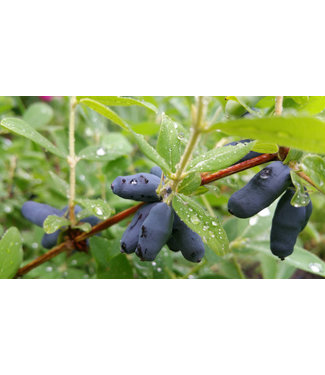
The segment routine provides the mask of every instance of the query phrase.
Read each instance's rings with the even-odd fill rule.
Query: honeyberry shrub
[[[325,276],[325,222],[323,213],[325,206],[325,97],[261,97],[92,97],[0,97],[0,233],[0,278],[45,278],[309,278]],[[140,239],[155,254],[146,262],[141,252],[134,250],[121,253],[121,241],[129,229],[133,213],[136,217],[141,196],[136,196],[132,187],[124,198],[114,193],[114,182],[121,177],[149,174],[153,167],[162,171],[162,175],[153,172],[159,181],[155,201],[144,203],[164,207],[155,210],[156,218],[150,221],[149,237]],[[182,250],[177,232],[181,226],[191,234],[198,245],[204,243],[201,255],[194,259],[195,264],[184,257],[191,241]],[[277,184],[273,163],[279,163],[286,176],[281,184]],[[243,190],[235,210],[245,210],[244,214],[234,212],[233,200]],[[47,242],[48,236],[54,236],[56,240]],[[159,236],[162,248],[155,245]],[[165,220],[167,211],[172,219]],[[139,238],[143,235],[140,225]]]

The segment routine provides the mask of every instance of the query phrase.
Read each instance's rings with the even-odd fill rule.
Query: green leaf
[[[262,153],[277,153],[279,149],[278,145],[274,143],[268,143],[257,141],[253,148],[252,147],[252,151]]]
[[[290,171],[291,179],[296,189],[295,193],[292,199],[291,200],[291,204],[295,207],[299,207],[306,206],[310,203],[310,198],[305,188],[305,184],[303,179],[296,174],[293,170]]]
[[[112,210],[108,203],[101,199],[94,199],[96,200],[88,199],[79,199],[77,202],[92,214],[99,218],[103,220],[105,220],[110,217],[111,213],[112,215]]]
[[[301,166],[307,176],[309,176],[314,183],[318,188],[321,191],[325,194],[325,160],[324,158],[317,155],[308,155],[303,158]],[[316,139],[319,135],[317,133],[317,135]]]
[[[2,225],[0,225],[0,238],[2,235],[4,230]]]
[[[103,140],[101,146],[90,146],[84,149],[79,153],[78,158],[85,159],[91,161],[109,161],[114,160],[122,156],[127,155],[132,152],[132,147],[126,137],[121,134],[122,133],[112,132]]]
[[[179,134],[178,128],[178,124],[170,119],[167,115],[163,114],[162,119],[157,145],[157,151],[167,162],[172,171],[175,172],[175,168],[176,164],[180,161],[184,148]]]
[[[49,171],[50,176],[53,182],[54,187],[59,191],[65,196],[67,196],[69,191],[69,184],[58,176],[57,174],[51,171]]]
[[[125,255],[126,254],[120,254],[112,258],[105,270],[99,271],[97,273],[98,278],[101,279],[132,279],[133,277],[133,273],[132,268],[128,259]]]
[[[76,98],[82,102],[83,102],[84,99],[89,99],[94,100],[102,104],[109,106],[131,106],[135,105],[144,107],[156,113],[158,112],[158,110],[153,104],[137,99],[128,97],[116,96],[79,96]]]
[[[325,123],[317,118],[305,117],[277,117],[273,116],[268,118],[248,119],[239,119],[213,125],[209,130],[218,129],[228,134],[235,135],[260,140],[260,141],[276,143],[283,146],[292,147],[311,152],[320,153],[325,153]]]
[[[127,258],[124,254],[120,254],[120,245],[119,240],[108,240],[104,238],[98,237],[91,237],[90,240],[90,249],[91,253],[95,259],[97,266],[97,277],[101,279],[122,279],[133,278],[133,272],[130,263]]]
[[[286,279],[290,278],[295,271],[296,269],[295,267],[291,265],[284,261],[279,262],[279,261],[276,257],[272,257],[263,253],[259,253],[259,258],[261,263],[261,267],[264,280],[265,279]]]
[[[216,148],[207,152],[202,154],[191,161],[188,168],[189,172],[212,172],[220,170],[229,166],[233,164],[248,154],[253,147],[256,142],[249,142],[247,143],[240,143],[234,146],[232,145]]]
[[[299,161],[302,157],[304,155],[303,151],[295,149],[296,148],[291,148],[290,147],[289,152],[284,161],[284,164],[289,164],[290,161]]]
[[[318,256],[300,247],[295,246],[293,254],[285,258],[284,262],[290,265],[303,270],[325,277],[325,262],[321,260]],[[269,256],[274,257],[270,250],[270,245],[268,241],[257,241],[249,243],[249,248],[256,251],[263,253]],[[280,260],[277,262],[281,262]]]
[[[307,112],[308,114],[313,115],[317,114],[321,112],[325,109],[325,96],[304,96],[300,97],[294,96],[296,97],[291,97],[298,105],[299,103],[299,111],[303,112]]]
[[[198,172],[195,172],[188,174],[182,181],[179,185],[178,190],[178,192],[187,195],[191,194],[199,188],[201,184],[201,174]]]
[[[171,171],[167,163],[153,147],[145,140],[143,136],[136,133],[132,131],[132,135],[134,139],[134,140],[138,145],[141,151],[152,161],[156,164],[161,167],[164,172],[165,175],[169,176],[171,173]]]
[[[39,133],[32,127],[24,121],[16,118],[7,118],[1,121],[1,126],[14,133],[18,135],[24,136],[25,138],[29,139],[34,142],[43,147],[48,151],[60,157],[66,158],[66,155],[49,141]]]
[[[172,206],[181,219],[183,221],[194,231],[199,234],[204,242],[218,255],[225,255],[229,250],[227,236],[218,218],[212,217],[207,214],[206,211],[191,198],[182,194],[178,194],[174,196]]]
[[[17,228],[12,227],[6,231],[0,242],[0,279],[5,279],[14,277],[22,262],[23,257],[22,244],[22,239],[20,234]]]
[[[119,241],[115,240],[108,240],[105,238],[96,236],[89,239],[90,249],[91,253],[95,260],[98,268],[105,268],[109,266],[109,262],[116,256],[120,254],[120,248]]]
[[[253,107],[264,97],[262,96],[227,96],[227,101],[225,109],[227,117],[238,117],[246,113],[247,111],[247,107]]]
[[[49,215],[45,220],[43,224],[44,231],[49,234],[54,233],[54,232],[62,227],[67,226],[71,223],[70,222],[67,218],[54,215]]]
[[[28,107],[23,116],[23,120],[25,121],[34,128],[39,128],[46,125],[50,123],[50,122],[53,118],[54,114],[52,107],[45,103],[44,103],[38,102],[40,103],[35,103]]]
[[[102,115],[107,118],[114,123],[118,125],[124,129],[129,131],[130,129],[128,124],[113,111],[111,109],[97,101],[90,99],[81,99],[80,102],[81,103],[94,110]]]
[[[81,223],[77,225],[74,225],[73,228],[75,229],[79,229],[84,232],[88,232],[90,231],[92,227],[90,223],[84,222],[86,223]]]

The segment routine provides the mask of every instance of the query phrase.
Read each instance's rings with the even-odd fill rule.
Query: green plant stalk
[[[70,170],[69,187],[69,216],[72,225],[76,225],[76,219],[74,210],[75,204],[75,199],[76,177],[76,167],[78,160],[75,154],[75,113],[77,102],[76,96],[71,96],[70,101],[69,129],[69,151],[68,162]]]
[[[280,116],[282,115],[283,107],[283,98],[285,97],[281,96],[276,96],[275,101],[275,116]]]
[[[191,161],[194,150],[200,139],[202,133],[204,129],[204,120],[206,108],[206,100],[203,96],[198,97],[196,112],[196,117],[193,122],[191,131],[191,135],[189,141],[181,158],[180,163],[176,166],[176,170],[175,174],[172,179],[173,180],[171,186],[173,193],[177,192],[177,188],[179,184],[182,180],[184,176],[183,175],[190,161]],[[168,201],[171,202],[173,194],[171,194]]]
[[[232,260],[239,275],[241,279],[245,279],[246,278],[242,270],[240,263],[239,263],[237,258],[233,253],[232,258]]]

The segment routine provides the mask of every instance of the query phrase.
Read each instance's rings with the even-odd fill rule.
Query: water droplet
[[[35,243],[31,243],[33,244],[31,245],[33,249],[37,249],[39,245],[37,244],[39,243],[33,242]]]
[[[53,271],[53,267],[51,266],[49,266],[45,268],[46,272],[52,272]]]
[[[154,260],[152,263],[152,266],[156,266],[156,262]]]
[[[77,265],[78,263],[79,262],[75,259],[71,261],[71,265]]]
[[[258,221],[258,217],[256,216],[253,217],[249,219],[249,224],[252,226],[256,225]]]
[[[159,266],[157,269],[157,272],[161,272],[162,270]]]
[[[88,128],[86,128],[85,133],[85,135],[89,137],[93,135],[93,133],[92,129]]]
[[[96,155],[99,156],[104,156],[106,153],[105,149],[101,147],[102,148],[100,148],[96,151]]]
[[[86,178],[85,175],[80,175],[79,177],[80,181],[85,181]]]
[[[259,177],[262,179],[268,179],[270,177],[271,173],[271,169],[263,169],[260,174]]]
[[[208,226],[203,226],[202,230],[203,228],[203,231],[206,231],[208,228]]]
[[[270,214],[270,212],[269,208],[266,208],[264,209],[258,213],[259,216],[264,217],[269,216]]]
[[[213,221],[212,220],[212,225],[215,226],[219,225],[216,223],[218,222]]]
[[[97,207],[95,211],[97,215],[102,216],[103,214],[103,213],[102,209],[98,207],[98,209]]]
[[[192,215],[190,219],[193,224],[199,224],[200,222],[199,218],[195,215],[193,217]]]
[[[4,210],[6,213],[10,213],[12,210],[12,208],[11,207],[6,205],[5,207],[4,205]]]
[[[317,273],[322,271],[322,265],[318,263],[311,263],[307,266],[314,272],[318,272]]]

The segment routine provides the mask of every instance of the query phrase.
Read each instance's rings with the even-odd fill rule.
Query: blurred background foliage
[[[299,237],[294,259],[281,262],[271,255],[268,242],[274,205],[246,221],[232,217],[227,210],[227,203],[231,194],[243,186],[261,167],[256,167],[203,187],[206,194],[197,196],[197,201],[213,215],[218,216],[224,224],[233,252],[223,257],[218,256],[207,247],[205,259],[198,266],[186,261],[180,254],[172,252],[165,246],[154,262],[142,262],[134,255],[120,254],[119,242],[125,228],[132,218],[128,218],[103,232],[101,236],[90,238],[90,253],[76,252],[70,255],[62,254],[28,273],[24,278],[239,278],[306,278],[321,277],[325,275],[325,218],[325,196],[313,191],[312,198],[314,209],[308,225]],[[47,251],[40,246],[43,230],[31,224],[21,216],[20,208],[26,200],[33,200],[60,208],[64,207],[68,200],[66,191],[69,172],[67,163],[56,156],[45,152],[40,146],[22,137],[11,134],[2,129],[0,133],[0,224],[2,232],[12,226],[19,228],[23,238],[24,265]],[[91,146],[106,146],[111,143],[121,144],[121,152],[113,155],[111,160],[97,161],[81,160],[77,166],[77,198],[105,199],[115,212],[131,207],[135,202],[122,199],[112,194],[110,185],[117,176],[149,171],[154,164],[144,157],[127,133],[102,116],[83,105],[78,105],[77,112],[76,152]],[[69,97],[0,97],[0,120],[6,117],[20,117],[31,125],[63,151],[68,151],[68,131]],[[184,126],[184,143],[191,121],[191,107],[195,97],[141,97],[158,107],[160,115],[137,106],[111,108],[131,125],[134,131],[145,136],[154,148],[160,128],[160,119],[162,111]],[[234,101],[226,105],[225,97],[215,97],[209,104],[210,121],[214,123],[227,117],[238,118],[246,115],[246,109]],[[203,137],[200,144],[200,151],[206,151],[218,144],[222,145],[237,139],[216,131]],[[262,115],[269,115],[274,109],[274,97],[250,97],[247,102]],[[299,109],[299,99],[285,98],[284,113],[295,114]],[[307,259],[303,247],[311,253]],[[318,113],[313,106],[310,114]],[[318,116],[324,118],[324,110]]]

